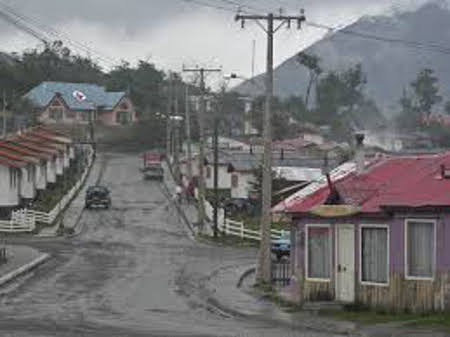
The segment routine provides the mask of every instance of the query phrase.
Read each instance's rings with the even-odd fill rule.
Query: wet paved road
[[[243,336],[332,336],[309,331],[291,331],[260,320],[250,321],[225,315],[206,302],[211,290],[208,286],[208,279],[222,268],[249,262],[253,257],[253,251],[219,247],[212,247],[194,242],[188,238],[187,230],[167,201],[158,182],[143,182],[138,171],[139,162],[134,156],[112,155],[102,176],[102,183],[112,188],[113,206],[109,211],[98,210],[85,212],[82,218],[85,228],[82,235],[70,241],[59,241],[34,244],[38,248],[51,252],[55,257],[36,271],[34,276],[28,279],[0,299],[0,336],[61,336]]]

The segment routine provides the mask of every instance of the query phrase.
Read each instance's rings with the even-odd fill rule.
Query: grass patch
[[[318,314],[341,320],[351,321],[368,325],[372,324],[393,323],[398,322],[408,326],[421,327],[436,327],[450,331],[450,312],[446,313],[421,313],[417,314],[411,313],[395,313],[382,310],[371,310],[361,306],[355,305],[345,306],[343,310],[321,310]]]

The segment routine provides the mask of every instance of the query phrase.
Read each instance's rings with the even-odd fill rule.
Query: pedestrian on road
[[[182,200],[183,190],[182,186],[178,185],[177,185],[175,189],[175,193],[173,197],[174,201],[177,202],[182,203]]]

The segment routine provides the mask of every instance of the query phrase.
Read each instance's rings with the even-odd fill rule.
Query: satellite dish
[[[79,91],[74,91],[73,93],[73,97],[80,102],[82,102],[86,100],[86,96],[83,92]]]

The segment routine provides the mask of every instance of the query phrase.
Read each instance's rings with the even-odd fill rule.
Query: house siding
[[[293,275],[298,282],[300,295],[298,299],[301,302],[308,301],[335,300],[335,277],[336,227],[340,224],[355,224],[355,301],[372,308],[389,310],[397,312],[409,311],[418,312],[450,310],[450,214],[400,214],[390,218],[376,219],[353,218],[339,219],[298,218],[294,220],[294,243],[291,254],[295,257],[291,260]],[[434,280],[406,280],[405,275],[405,219],[429,219],[436,220],[436,267]],[[365,285],[360,282],[360,225],[387,225],[389,232],[389,284],[384,286],[376,285]],[[306,280],[305,265],[305,238],[304,229],[306,224],[322,224],[331,225],[332,257],[331,277],[329,282],[318,282]]]
[[[11,207],[18,206],[20,201],[19,192],[20,182],[20,178],[17,170],[8,168],[10,167],[0,166],[0,203],[1,207]],[[14,171],[16,175],[16,186],[11,186],[10,181],[10,171]]]
[[[45,190],[47,186],[47,179],[46,162],[36,165],[36,176],[35,174],[36,188],[39,190]]]
[[[57,160],[55,156],[54,158],[48,161],[47,162],[46,167],[47,165],[47,181],[50,183],[56,183],[56,164]]]
[[[238,176],[238,186],[236,187],[231,186],[231,197],[234,198],[249,198],[249,194],[251,190],[251,184],[254,180],[254,174],[250,172],[235,172],[232,174],[237,174]]]
[[[220,165],[218,168],[218,188],[221,189],[231,189],[231,175],[228,171],[228,167],[226,166]],[[209,165],[204,169],[206,189],[213,189],[214,187],[214,167],[213,165]],[[209,167],[210,173],[211,173],[209,177],[207,175],[207,171]]]
[[[25,199],[34,199],[35,195],[36,195],[35,182],[35,174],[31,164],[26,167],[21,168],[21,175],[20,192],[20,196]],[[29,174],[28,170],[30,170],[31,175],[29,180]]]

